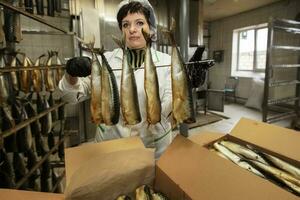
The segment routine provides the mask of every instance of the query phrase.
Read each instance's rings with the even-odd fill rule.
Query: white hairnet
[[[118,14],[121,8],[125,5],[131,2],[140,2],[142,5],[144,7],[150,11],[150,20],[149,18],[150,24],[150,30],[153,35],[152,34],[152,39],[153,41],[156,40],[157,26],[157,22],[155,13],[153,8],[149,2],[148,0],[124,0],[119,3],[117,13]]]

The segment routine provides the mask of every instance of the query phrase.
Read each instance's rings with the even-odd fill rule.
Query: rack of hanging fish
[[[35,4],[33,4],[33,0],[25,0],[23,5],[23,1],[15,1],[11,4],[5,1],[0,0],[0,5],[4,7],[3,12],[4,10],[4,22],[5,38],[7,42],[21,42],[21,34],[20,14],[46,25],[61,32],[65,34],[69,34],[69,32],[63,28],[61,28],[47,21],[43,18],[38,16],[45,15],[44,9],[45,9],[43,0],[36,0]],[[47,15],[54,17],[56,13],[62,13],[61,0],[47,0]],[[0,38],[4,38],[4,34],[0,29]],[[2,39],[0,42],[3,43]]]
[[[58,175],[59,170],[54,168],[51,164],[52,160],[58,159],[63,161],[64,153],[64,102],[60,99],[55,99],[55,92],[58,82],[64,74],[63,67],[57,52],[52,51],[48,52],[48,56],[44,55],[39,56],[34,63],[23,52],[7,52],[3,49],[0,53],[0,188],[11,188],[50,192],[62,192],[62,187],[60,183],[64,174]],[[7,63],[8,57],[12,57],[11,62]]]
[[[103,52],[103,48],[96,52],[93,48],[93,42],[89,43],[85,42],[78,38],[92,53],[91,80],[91,105],[90,105],[92,120],[93,123],[98,124],[102,123],[110,126],[118,123],[121,115],[125,125],[134,125],[140,123],[142,119],[140,111],[136,82],[133,68],[128,60],[129,54],[129,50],[125,47],[124,38],[120,39],[113,37],[113,39],[123,51],[122,67],[112,69]],[[162,67],[170,67],[170,75],[172,90],[172,97],[169,98],[172,103],[172,110],[170,114],[174,126],[180,123],[191,123],[195,122],[195,112],[193,108],[192,87],[186,67],[191,64],[195,65],[199,63],[205,64],[209,67],[213,65],[214,60],[198,61],[184,63],[176,44],[173,30],[175,30],[175,22],[173,19],[171,31],[165,31],[169,37],[172,45],[171,65],[159,66],[155,66],[152,57],[150,48],[151,46],[151,37],[143,30],[143,34],[147,43],[144,62],[144,88],[146,100],[145,106],[146,106],[147,121],[149,125],[153,125],[160,123],[162,110],[159,92],[159,83],[156,69]],[[120,89],[118,88],[113,70],[121,70],[121,80]],[[98,60],[97,54],[100,54],[102,62]],[[120,109],[122,113],[120,116]]]

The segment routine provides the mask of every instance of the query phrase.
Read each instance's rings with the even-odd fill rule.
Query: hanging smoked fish
[[[120,114],[120,106],[119,93],[117,84],[116,79],[112,70],[105,56],[104,57],[104,52],[103,47],[101,51],[100,50],[100,55],[102,59],[101,81],[101,110],[103,118],[104,123],[107,125],[113,125],[117,123],[118,123]]]
[[[13,157],[13,163],[15,175],[15,179],[16,183],[22,179],[26,174],[28,171],[25,164],[23,155],[20,153],[14,152]],[[26,189],[28,185],[28,181],[27,181],[19,188],[22,189]]]
[[[54,11],[55,7],[54,9],[54,0],[47,0],[47,15],[50,16],[54,17],[55,16],[54,13],[55,9]]]
[[[54,0],[55,7],[55,11],[59,13],[61,13],[62,10],[61,5],[61,0]]]
[[[58,120],[63,120],[65,117],[64,106],[60,106],[58,109]],[[59,101],[60,102],[64,101],[60,98]]]
[[[24,152],[31,148],[32,144],[32,137],[31,132],[30,125],[27,125],[27,126],[17,131],[16,136],[17,134],[17,140],[18,152]],[[15,119],[15,123],[18,124],[28,119],[28,117],[25,109],[22,104],[18,101],[14,101],[16,102],[12,105],[12,110],[13,118]]]
[[[50,95],[48,101],[49,107],[53,107],[55,105],[55,101],[53,97],[53,92],[50,92]],[[56,108],[55,110],[51,111],[52,121],[55,122],[58,118],[58,113]]]
[[[24,5],[25,3],[25,11],[29,12],[29,13],[33,14],[33,0],[25,0]]]
[[[38,156],[42,156],[46,154],[47,153],[47,149],[46,144],[44,140],[44,139],[40,133],[37,135],[35,135],[35,149],[37,153]]]
[[[1,108],[1,114],[2,125],[2,132],[9,129],[13,128],[15,126],[15,122],[12,116],[11,110],[9,106],[7,104],[3,104],[0,108]],[[8,152],[16,152],[18,151],[17,146],[17,141],[16,134],[13,134],[5,138],[4,139],[4,147],[7,153]]]
[[[36,6],[37,14],[40,15],[44,15],[44,1],[42,0],[36,0]]]
[[[45,72],[44,80],[45,78],[46,89],[47,91],[52,92],[55,90],[55,83],[53,74],[53,70],[51,69],[50,68],[52,64],[53,52],[50,52],[49,50],[48,55],[48,59],[46,65],[47,69],[43,72]]]
[[[131,65],[129,64],[128,59],[128,50],[124,43],[124,41],[122,41],[114,37],[112,38],[123,51],[122,69],[121,80],[121,93],[120,97],[121,107],[123,118],[124,121],[126,125],[133,125],[138,124],[142,120],[140,112],[139,105],[137,90],[136,82],[133,69]]]
[[[32,78],[33,88],[36,93],[39,93],[42,89],[42,76],[41,71],[40,69],[36,69],[32,71]],[[39,56],[34,65],[35,67],[39,67],[41,62],[41,58],[45,56],[45,54],[42,54],[44,55]]]
[[[52,187],[51,170],[51,168],[49,158],[48,158],[43,162],[42,166],[41,175],[41,191],[44,192],[50,192]]]
[[[15,175],[13,167],[11,162],[9,161],[7,153],[3,150],[5,149],[0,149],[0,164],[1,162],[0,169],[0,188],[11,188],[15,187]]]
[[[5,35],[3,27],[3,23],[2,19],[3,21],[2,11],[1,9],[0,14],[0,44],[2,44],[3,45],[5,41]]]
[[[46,116],[41,117],[39,121],[40,121],[41,127],[41,133],[42,135],[46,135],[51,131],[52,125],[52,119],[51,112],[50,112],[45,115]],[[40,113],[50,108],[50,107],[47,100],[44,96],[37,95],[37,109],[38,113]]]
[[[58,150],[58,155],[61,160],[64,160],[64,142],[63,142],[59,145]],[[59,141],[64,137],[63,133],[63,129],[61,126],[61,129],[59,133],[59,140],[57,141]]]
[[[4,73],[0,73],[0,97],[2,102],[5,103],[6,103],[10,95],[9,94],[9,88],[6,74]],[[0,68],[4,68],[5,67],[5,63],[4,58],[2,52],[0,55]]]
[[[156,66],[155,66],[152,58],[151,49],[151,43],[152,41],[149,34],[147,33],[142,29],[142,32],[144,36],[147,45],[146,48],[145,58],[144,65],[144,88],[146,96],[146,104],[147,118],[147,122],[150,124],[155,124],[161,121],[161,103],[159,93],[159,87],[158,78],[156,70]]]
[[[7,42],[14,42],[14,13],[13,11],[6,8],[4,8],[4,26],[5,38]]]
[[[62,68],[60,67],[56,69],[56,84],[58,85],[60,80],[62,79],[64,72]],[[56,56],[56,64],[57,66],[61,66],[62,64],[62,63],[58,56],[58,52],[56,52],[58,51],[54,52]]]
[[[53,128],[50,132],[49,134],[48,132],[48,138],[47,139],[49,150],[52,149],[55,145],[55,140],[54,131]],[[55,154],[57,152],[55,151],[51,154]]]
[[[30,150],[27,150],[26,154],[27,160],[27,164],[26,166],[29,171],[37,164],[38,160],[37,156],[32,149],[28,149]],[[36,169],[33,173],[29,178],[28,180],[29,184],[29,188],[30,188],[34,189],[36,186],[35,180],[40,176],[40,169]]]
[[[10,72],[13,88],[14,91],[17,95],[18,93],[20,88],[19,81],[20,77],[19,76],[19,71],[12,71]],[[18,61],[18,60],[17,56],[18,52],[15,52],[13,56],[12,63],[11,61],[10,67],[17,67]]]
[[[102,67],[100,63],[97,58],[97,56],[93,51],[95,40],[89,44],[88,45],[92,53],[91,73],[91,101],[90,106],[92,122],[96,124],[99,124],[103,122],[103,118],[101,108],[101,82],[101,75]]]
[[[172,107],[173,111],[172,115],[175,122],[175,124],[180,123],[191,123],[195,122],[195,112],[193,106],[192,89],[189,82],[187,72],[185,67],[180,53],[177,47],[174,34],[175,28],[175,21],[176,20],[172,19],[171,30],[169,31],[165,31],[169,36],[172,46],[171,63],[172,97]]]
[[[32,104],[29,100],[24,100],[23,104],[25,108],[27,114],[29,118],[33,118],[33,117],[37,116],[37,113]],[[30,124],[31,132],[33,137],[34,135],[34,137],[39,134],[40,134],[40,125],[38,120],[36,120],[31,123]]]
[[[22,38],[21,24],[20,15],[20,14],[15,13],[14,16],[14,24],[13,28],[14,32],[14,41],[18,43],[21,42]]]
[[[26,94],[30,92],[31,83],[32,79],[31,81],[30,71],[28,70],[22,70],[21,73],[21,90]],[[24,54],[23,65],[24,68],[29,67],[33,66],[32,65],[32,63],[30,59]]]

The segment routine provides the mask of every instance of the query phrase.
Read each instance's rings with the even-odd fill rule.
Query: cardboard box
[[[110,153],[122,150],[126,150],[138,148],[144,148],[144,145],[140,138],[136,136],[135,137],[125,138],[114,140],[105,141],[100,143],[88,144],[76,147],[70,148],[65,149],[65,160],[66,180],[66,184],[68,185],[73,174],[81,165],[82,163],[94,158],[102,154]]]
[[[294,163],[299,165],[300,157],[300,134],[299,132],[247,119],[241,119],[228,136],[220,133],[206,132],[195,135],[188,139],[178,135],[156,163],[155,189],[165,193],[171,200],[179,200],[192,199],[199,200],[203,199],[208,200],[219,200],[262,199],[266,200],[270,199],[298,199],[300,198],[270,182],[255,175],[210,151],[204,146],[222,137],[230,137],[234,139],[248,142],[275,154]],[[73,173],[79,168],[82,163],[101,154],[109,153],[117,151],[143,147],[143,142],[137,137],[109,141],[101,143],[85,145],[73,148],[66,149],[66,177],[68,182]],[[64,199],[64,195],[14,190],[0,190],[0,199],[26,199],[40,200],[49,199],[57,200]]]
[[[6,189],[0,189],[0,199],[3,200],[64,200],[64,196],[63,194],[59,194],[40,192],[35,192],[18,190]]]
[[[246,119],[241,119],[229,135],[225,136],[223,134],[211,133],[206,133],[191,137],[191,141],[179,136],[178,136],[158,161],[156,165],[156,174],[155,187],[164,193],[173,200],[180,199],[198,199],[213,200],[220,199],[224,200],[253,199],[298,199],[300,198],[270,182],[255,175],[210,151],[206,148],[203,148],[204,145],[222,137],[230,137],[245,141],[258,146],[283,158],[288,159],[296,165],[300,167],[299,163],[300,159],[300,133],[296,131],[264,123]]]

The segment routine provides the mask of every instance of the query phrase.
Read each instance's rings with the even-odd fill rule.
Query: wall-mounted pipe
[[[180,0],[180,16],[179,23],[180,41],[180,49],[183,59],[185,62],[188,61],[188,57],[189,39],[189,0]]]

